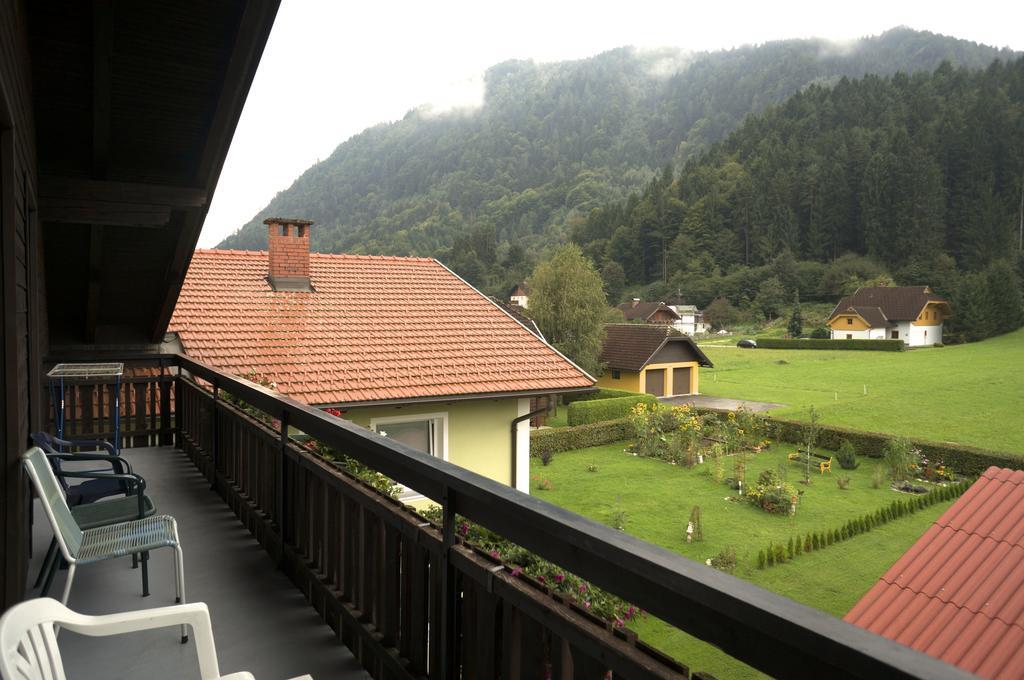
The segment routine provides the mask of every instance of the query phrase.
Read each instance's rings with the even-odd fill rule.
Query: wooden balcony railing
[[[173,404],[174,442],[189,456],[231,508],[302,591],[311,604],[375,678],[674,678],[701,677],[637,640],[634,634],[610,626],[458,541],[455,529],[456,513],[476,522],[766,673],[780,677],[943,678],[971,677],[958,669],[812,609],[388,439],[232,375],[176,354],[156,358],[166,368],[174,391],[158,404]],[[440,528],[307,450],[291,437],[298,430],[435,500],[444,510]],[[150,429],[133,430],[130,437],[168,437],[162,416],[146,419]],[[163,371],[147,379],[160,390],[166,382]],[[222,397],[223,393],[248,405],[246,411]]]

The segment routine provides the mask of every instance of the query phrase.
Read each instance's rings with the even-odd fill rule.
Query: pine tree
[[[795,293],[791,314],[787,328],[789,335],[794,338],[800,337],[803,331],[803,325],[799,297],[799,292]]]

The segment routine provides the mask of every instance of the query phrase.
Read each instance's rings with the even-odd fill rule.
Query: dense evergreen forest
[[[996,58],[1011,58],[1010,52],[910,29],[896,29],[842,48],[820,40],[793,40],[712,53],[690,54],[672,50],[644,51],[622,48],[580,61],[546,64],[512,61],[488,69],[482,109],[437,115],[413,110],[401,121],[371,128],[340,145],[330,157],[314,166],[220,247],[265,248],[266,236],[261,220],[272,213],[302,216],[316,221],[312,246],[319,251],[435,255],[474,282],[495,293],[529,273],[538,252],[574,234],[585,241],[605,239],[594,221],[594,239],[584,238],[580,226],[594,209],[620,202],[649,183],[667,162],[678,168],[703,154],[749,116],[810,86],[826,86],[868,73],[931,71],[944,60],[971,68],[983,68]],[[660,263],[651,264],[642,256],[639,265],[622,256],[630,282],[645,283],[658,278]],[[736,259],[734,252],[713,254],[723,267]],[[752,258],[773,244],[758,241]],[[667,233],[677,226],[668,223],[658,228]],[[604,257],[593,243],[587,251]],[[812,210],[823,209],[816,198]]]
[[[681,289],[691,301],[703,305],[721,297],[740,309],[759,308],[767,317],[778,311],[779,299],[794,295],[831,299],[869,281],[928,284],[954,299],[961,314],[953,326],[966,340],[1019,326],[1021,266],[1019,233],[1024,186],[1024,58],[974,71],[943,64],[932,73],[841,80],[831,87],[812,85],[783,103],[749,119],[734,133],[675,175],[669,166],[640,193],[595,211],[573,229],[572,237],[595,262],[602,263],[608,287],[652,284],[643,293],[656,297]],[[973,319],[981,308],[985,320]]]

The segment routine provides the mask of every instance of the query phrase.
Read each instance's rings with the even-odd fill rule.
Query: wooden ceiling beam
[[[40,203],[39,218],[44,223],[61,223],[137,227],[163,227],[170,221],[172,209],[167,206],[160,206],[126,203],[79,201],[72,199],[58,199],[52,198]]]
[[[207,192],[203,189],[195,187],[185,187],[88,179],[47,175],[40,175],[39,181],[41,199],[74,200],[84,202],[104,202],[185,208],[204,206],[207,202]]]

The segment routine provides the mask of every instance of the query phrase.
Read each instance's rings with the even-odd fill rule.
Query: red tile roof
[[[1024,676],[1024,472],[991,467],[893,566],[844,618],[849,622],[960,667],[984,678],[1019,678]]]
[[[265,251],[196,250],[168,330],[178,333],[187,355],[240,375],[252,371],[277,383],[278,390],[305,403],[322,405],[542,391],[555,392],[592,387],[594,380],[434,259],[373,256],[310,254],[312,292],[274,292],[267,281],[268,255]]]

